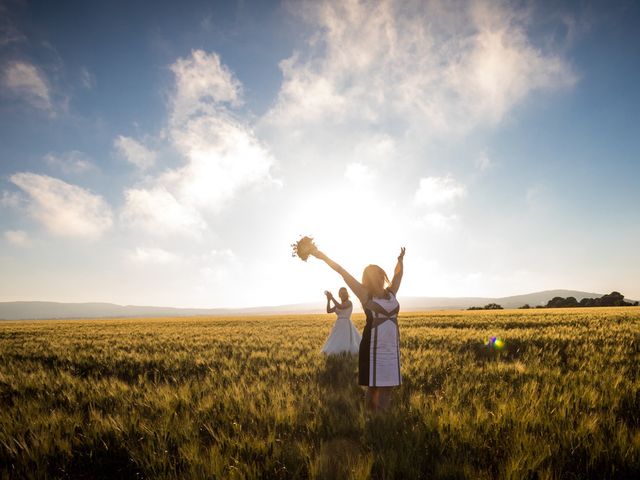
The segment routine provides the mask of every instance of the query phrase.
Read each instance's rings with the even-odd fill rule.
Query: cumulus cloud
[[[199,237],[206,228],[206,223],[197,210],[190,206],[182,203],[170,192],[161,186],[151,188],[129,189],[125,192],[125,208],[121,217],[124,223],[144,230],[148,233],[159,235],[170,233],[193,237]]]
[[[4,69],[2,83],[5,88],[14,95],[22,99],[28,103],[34,108],[53,113],[53,107],[50,87],[43,73],[35,66],[30,63],[22,61],[17,61],[8,64]]]
[[[428,177],[420,179],[419,187],[415,194],[414,199],[416,205],[430,207],[437,207],[449,204],[458,199],[466,196],[466,187],[451,177]]]
[[[12,175],[9,180],[24,191],[28,196],[27,210],[30,215],[46,227],[51,233],[61,236],[94,237],[99,236],[111,227],[113,223],[111,208],[102,197],[80,187],[49,176],[26,172]]]
[[[382,164],[387,163],[394,159],[396,153],[397,143],[394,138],[387,134],[382,134],[372,133],[367,135],[366,139],[356,144],[354,148],[354,157],[373,164]]]
[[[573,85],[577,76],[562,57],[534,46],[527,35],[528,12],[518,10],[503,2],[446,2],[417,0],[405,2],[386,0],[370,2],[331,0],[322,2],[296,2],[290,7],[314,28],[305,52],[297,52],[280,64],[284,79],[277,103],[269,115],[270,122],[297,126],[302,122],[326,121],[378,123],[391,120],[408,122],[434,134],[466,132],[477,127],[500,122],[511,109],[533,91],[552,90]]]
[[[51,167],[61,171],[66,174],[82,174],[97,169],[88,156],[82,152],[75,150],[60,154],[48,153],[43,158],[46,163]]]
[[[154,152],[138,141],[130,137],[119,135],[114,141],[114,146],[120,155],[121,155],[129,162],[142,170],[146,170],[154,165],[156,158],[156,153]]]
[[[170,67],[175,77],[175,89],[171,101],[173,109],[172,116],[178,120],[199,113],[206,113],[211,112],[212,108],[223,103],[237,105],[241,103],[240,99],[242,92],[241,84],[227,67],[222,64],[219,56],[215,53],[208,53],[202,50],[194,50],[187,58],[180,58]]]
[[[7,242],[8,243],[14,246],[21,247],[28,247],[31,243],[29,236],[26,231],[20,230],[9,230],[4,232],[4,237]]]
[[[170,110],[167,132],[172,145],[182,157],[184,163],[176,168],[165,170],[148,182],[126,192],[126,203],[123,215],[130,223],[141,225],[160,234],[170,231],[187,233],[190,228],[199,231],[206,229],[206,216],[220,212],[240,191],[251,186],[272,182],[270,170],[274,162],[272,156],[257,138],[248,124],[237,117],[231,109],[241,103],[241,84],[221,62],[218,54],[195,50],[188,57],[179,59],[170,67],[175,76],[175,86],[170,99]],[[168,207],[171,214],[167,216],[163,210]]]
[[[374,0],[365,2],[354,0],[288,2],[288,8],[309,27],[306,42],[280,63],[282,83],[274,104],[259,121],[256,128],[282,166],[286,180],[305,185],[305,193],[296,200],[303,212],[315,212],[315,189],[322,190],[317,195],[362,203],[361,194],[356,197],[344,186],[362,177],[358,171],[372,173],[378,180],[374,193],[367,201],[367,209],[378,212],[384,205],[407,204],[407,228],[419,221],[431,226],[455,223],[454,219],[433,216],[424,221],[425,213],[453,216],[455,206],[466,194],[465,179],[430,177],[421,172],[445,171],[461,172],[454,163],[458,158],[471,156],[471,146],[460,145],[461,139],[472,135],[479,139],[501,123],[534,96],[548,95],[572,87],[578,78],[561,49],[550,43],[538,42],[534,34],[535,10],[515,3],[484,1]],[[475,169],[482,171],[492,167],[491,159],[486,155],[476,161],[472,155]],[[424,176],[417,191],[405,187]],[[344,228],[357,230],[351,223]],[[320,219],[308,214],[317,224]]]

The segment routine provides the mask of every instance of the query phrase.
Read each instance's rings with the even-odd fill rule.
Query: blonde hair
[[[390,283],[390,282],[384,270],[377,265],[367,265],[363,272],[362,283],[363,286],[371,297],[388,297],[388,292],[386,288]]]

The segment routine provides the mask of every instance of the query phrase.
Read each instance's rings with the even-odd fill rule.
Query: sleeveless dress
[[[350,317],[353,309],[352,303],[349,307],[342,309],[336,308],[337,319],[321,351],[327,355],[331,355],[343,353],[350,353],[355,354],[359,352],[359,347],[361,340],[361,336],[352,322]]]
[[[366,316],[366,322],[359,351],[359,385],[377,387],[396,386],[401,385],[399,337],[399,331],[397,317],[399,310],[399,304],[393,293],[389,292],[388,298],[373,297],[363,305]]]

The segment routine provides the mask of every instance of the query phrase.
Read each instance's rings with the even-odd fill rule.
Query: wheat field
[[[631,478],[640,476],[640,308],[589,309],[406,313],[400,316],[403,385],[395,394],[393,409],[385,415],[368,415],[363,408],[363,390],[356,385],[357,361],[351,357],[323,357],[319,351],[333,323],[332,315],[85,320],[0,322],[0,478],[350,478],[523,479]],[[502,350],[484,344],[493,335],[505,340]],[[361,330],[364,318],[356,315],[355,322]]]

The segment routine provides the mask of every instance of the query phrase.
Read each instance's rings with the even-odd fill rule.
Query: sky
[[[377,263],[391,274],[401,245],[407,248],[401,296],[503,296],[560,288],[602,293],[618,290],[630,299],[640,299],[640,49],[640,3],[633,1],[353,1],[64,1],[0,0],[0,301],[35,300],[191,307],[238,307],[324,301],[323,291],[342,287],[341,277],[314,258],[305,263],[291,256],[291,244],[303,235],[312,235],[319,247],[358,278],[366,264]]]

